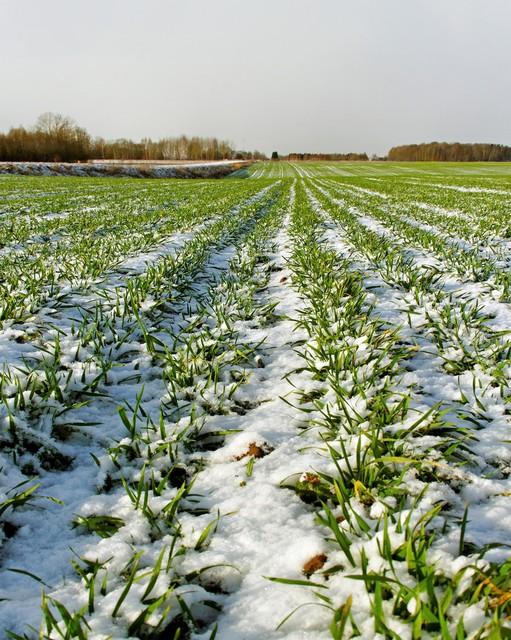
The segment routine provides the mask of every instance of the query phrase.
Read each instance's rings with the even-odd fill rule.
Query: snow
[[[479,194],[491,194],[511,196],[511,190],[496,189],[479,187],[469,187],[457,185],[451,185],[439,183],[423,183],[426,185],[431,186],[437,189],[451,190],[464,193]]]
[[[391,326],[400,326],[403,338],[416,344],[420,350],[408,361],[407,372],[402,381],[405,387],[414,388],[414,401],[419,401],[421,390],[426,394],[425,400],[430,407],[439,402],[446,406],[456,406],[460,401],[460,390],[475,403],[474,384],[474,374],[482,380],[488,377],[479,368],[455,378],[445,373],[436,347],[420,328],[421,322],[418,315],[414,325],[420,329],[406,328],[408,317],[403,309],[414,304],[413,297],[391,288],[374,272],[374,268],[360,255],[362,262],[356,263],[370,276],[365,286],[371,292],[375,307],[375,312]],[[507,495],[511,487],[510,480],[482,480],[476,473],[461,473],[466,487],[461,494],[471,506],[470,513],[475,515],[469,520],[468,533],[481,546],[490,542],[505,542],[511,515],[509,508],[505,514],[499,510],[492,496],[496,494]],[[485,413],[489,422],[483,432],[478,432],[476,440],[471,446],[475,454],[488,462],[493,458],[511,461],[511,450],[506,434],[509,427],[506,399],[497,392],[485,397]],[[475,296],[482,312],[488,314],[487,326],[496,332],[507,332],[511,322],[511,305],[497,301],[484,287],[467,284],[447,273],[440,284],[450,301],[458,299],[460,304]],[[380,223],[351,209],[361,224],[387,238],[392,238],[392,234]],[[348,255],[353,255],[342,236],[341,229],[336,227],[328,235],[336,249]],[[412,260],[419,268],[430,263],[431,257],[415,249]],[[435,314],[436,296],[431,298],[431,305],[427,313]],[[497,514],[499,524],[497,528],[488,525]],[[453,357],[454,350],[444,350],[443,357]]]
[[[226,640],[254,640],[265,637],[328,638],[328,634],[319,630],[327,624],[328,616],[305,609],[285,626],[280,634],[275,632],[276,627],[292,609],[310,600],[309,589],[296,587],[292,590],[280,584],[269,582],[264,576],[279,576],[303,578],[302,569],[305,562],[324,550],[322,535],[315,524],[313,513],[306,509],[300,500],[279,486],[283,478],[318,464],[316,436],[297,436],[297,426],[303,419],[301,411],[292,408],[282,398],[293,399],[294,386],[282,377],[301,365],[301,359],[290,347],[289,338],[296,340],[305,337],[293,331],[295,323],[285,319],[267,332],[264,348],[265,367],[254,371],[243,392],[245,398],[263,403],[244,417],[242,433],[232,437],[227,445],[209,455],[210,466],[199,477],[193,488],[207,496],[207,504],[212,512],[218,511],[221,515],[219,527],[207,551],[202,554],[201,563],[223,563],[237,566],[240,572],[241,584],[228,598],[219,622],[218,635]],[[294,317],[301,304],[297,294],[279,284],[280,278],[290,278],[289,270],[283,267],[289,241],[282,232],[279,237],[279,262],[283,268],[273,278],[265,294],[271,297],[278,295],[279,302],[276,313]],[[250,442],[266,442],[275,449],[255,464],[253,476],[245,479],[244,468],[247,462],[235,459],[245,452]],[[240,420],[222,421],[226,427],[238,425]],[[310,446],[312,452],[299,454]],[[254,335],[251,340],[256,342],[260,336]]]
[[[104,162],[96,161],[88,163],[58,163],[26,162],[0,162],[0,174],[39,176],[110,177],[114,176],[121,177],[174,178],[178,177],[187,178],[193,177],[197,178],[218,177],[224,176],[237,170],[241,167],[249,166],[251,162],[232,160],[185,163],[174,163],[170,161],[166,163],[126,162]]]
[[[127,631],[138,620],[145,591],[176,613],[183,600],[204,624],[192,631],[192,640],[209,640],[215,623],[221,640],[321,640],[329,638],[332,612],[313,592],[320,591],[336,610],[352,597],[352,612],[362,638],[385,637],[375,631],[372,598],[362,580],[352,579],[367,558],[367,571],[389,576],[388,558],[381,551],[386,545],[396,554],[408,538],[397,520],[409,518],[413,527],[431,510],[444,505],[429,525],[437,536],[427,555],[437,573],[453,579],[462,574],[468,590],[476,570],[507,559],[511,517],[511,446],[509,440],[509,385],[510,364],[504,355],[511,321],[511,308],[492,278],[479,282],[464,279],[442,254],[444,244],[465,253],[475,247],[463,237],[446,236],[442,228],[402,213],[400,220],[439,239],[436,252],[397,236],[390,221],[363,202],[368,197],[387,207],[389,196],[339,179],[317,180],[313,168],[296,164],[293,183],[276,180],[224,216],[221,229],[216,217],[176,232],[150,248],[126,257],[85,289],[62,281],[40,310],[22,322],[3,321],[0,332],[0,361],[7,374],[19,374],[27,362],[35,365],[42,386],[44,362],[51,364],[58,334],[62,366],[72,373],[66,393],[78,392],[100,372],[100,354],[114,364],[86,405],[72,407],[54,420],[48,411],[39,417],[37,437],[54,447],[53,426],[75,426],[69,438],[58,442],[58,451],[73,460],[67,469],[34,468],[40,486],[33,501],[7,513],[12,531],[0,529],[0,628],[22,634],[40,626],[40,587],[73,611],[87,605],[87,589],[70,562],[99,563],[94,611],[86,614],[92,639],[144,637]],[[333,513],[341,533],[350,539],[353,567],[325,524],[323,507],[305,503],[291,487],[312,477],[339,475],[358,468],[359,453],[371,451],[373,402],[384,392],[388,409],[409,395],[407,411],[381,432],[391,438],[413,429],[419,416],[430,416],[420,427],[432,424],[436,407],[446,409],[447,419],[471,437],[456,435],[468,448],[460,465],[445,454],[442,438],[426,429],[403,439],[403,456],[422,457],[439,472],[428,481],[412,465],[403,470],[400,487],[408,500],[359,485],[346,505],[337,504]],[[342,309],[332,309],[332,323],[323,329],[336,341],[337,354],[350,354],[357,367],[341,367],[336,380],[313,375],[303,362],[312,363],[318,372],[329,371],[330,361],[321,354],[321,336],[314,324],[308,331],[296,321],[312,315],[310,293],[301,289],[292,260],[302,241],[292,233],[298,190],[304,187],[306,204],[320,216],[316,242],[350,273],[358,275],[364,298],[362,313],[382,338],[395,329],[402,354],[380,358],[372,336],[344,327]],[[168,444],[173,446],[180,465],[194,476],[193,484],[182,498],[176,520],[167,526],[166,513],[181,491],[179,484],[148,492],[144,507],[155,516],[153,524],[120,483],[162,482],[169,470]],[[384,257],[355,237],[341,212],[364,233],[374,233],[390,251],[406,257],[406,269],[422,274],[435,267],[439,277],[422,290],[418,285],[402,286],[400,267],[386,274]],[[27,476],[21,470],[36,463],[28,450],[17,460],[0,452],[0,505]],[[7,396],[0,413],[4,433],[9,432],[9,411],[15,414],[19,431],[34,429],[28,410],[15,407],[16,386],[12,380],[3,384]],[[487,619],[480,601],[470,605],[453,603],[448,623],[463,617],[466,633],[477,634]],[[84,341],[76,327],[96,309],[101,309],[100,346]],[[460,549],[459,524],[468,505],[465,541],[477,547],[499,542],[481,560]],[[412,638],[411,624],[393,613],[391,600],[382,603],[388,626],[401,638]],[[104,539],[86,529],[87,518],[111,518],[116,530]],[[28,375],[19,375],[28,406],[63,407],[57,398],[30,397]],[[133,309],[126,298],[129,284],[148,277],[155,279]],[[395,558],[394,576],[413,590],[417,583],[404,560]],[[128,421],[140,400],[136,440],[119,418],[118,407],[125,407]],[[272,579],[306,582],[305,564],[321,557],[322,568],[309,577],[313,586],[283,584]],[[452,221],[469,218],[463,210],[436,206],[434,213]],[[136,553],[140,554],[140,572],[128,593],[123,592]],[[159,268],[178,263],[177,279],[159,281]],[[200,247],[201,238],[209,242],[195,271],[189,247]],[[182,363],[184,382],[171,389],[172,367]],[[326,415],[338,424],[338,438],[325,436]],[[359,532],[344,520],[342,506],[358,516]],[[186,444],[195,427],[204,439],[204,448]],[[168,557],[169,569],[149,578],[159,559]],[[418,610],[423,593],[406,603],[411,615]],[[168,295],[169,306],[155,312],[158,295]],[[358,421],[356,430],[347,429],[344,410]],[[322,392],[319,403],[302,399],[309,392]],[[427,213],[429,204],[414,199],[414,206]],[[169,551],[177,539],[180,552],[170,559]],[[66,222],[65,214],[50,213],[49,219]],[[158,624],[157,609],[144,624]],[[274,305],[269,322],[263,321],[267,307]],[[340,390],[350,399],[341,410]],[[272,214],[275,227],[262,234]],[[464,366],[466,356],[485,355]],[[125,317],[115,315],[116,304],[124,308]],[[449,311],[460,326],[444,320]],[[100,594],[101,580],[107,576],[105,594]],[[157,344],[153,352],[144,330]],[[244,316],[247,299],[254,311]],[[445,363],[462,368],[453,374]],[[385,372],[373,382],[373,373]]]

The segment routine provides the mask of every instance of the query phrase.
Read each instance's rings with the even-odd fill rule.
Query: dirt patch
[[[303,566],[303,573],[307,576],[309,576],[321,569],[327,561],[327,556],[322,553],[316,555],[306,562]]]

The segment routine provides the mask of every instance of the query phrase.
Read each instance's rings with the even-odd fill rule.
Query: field
[[[278,163],[256,164],[224,180],[164,180],[0,176],[0,632],[8,638],[126,638],[224,640],[379,638],[511,638],[511,255],[511,164]]]

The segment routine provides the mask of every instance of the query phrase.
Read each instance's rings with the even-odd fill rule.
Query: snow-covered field
[[[251,167],[251,178],[216,181],[141,181],[0,176],[0,635],[7,638],[131,638],[211,640],[383,638],[507,638],[511,633],[511,272],[511,179],[503,175],[453,175],[389,166],[387,173],[368,170],[365,176],[336,165],[270,163]]]
[[[195,162],[130,161],[96,161],[77,163],[53,162],[0,162],[0,174],[35,176],[105,177],[163,178],[221,178],[250,165],[251,162],[235,160],[230,160]]]

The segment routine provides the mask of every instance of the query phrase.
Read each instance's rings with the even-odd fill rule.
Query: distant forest
[[[386,159],[390,161],[458,161],[462,162],[479,161],[511,161],[511,147],[498,144],[472,143],[457,143],[434,142],[430,143],[416,144],[398,146],[391,148]]]
[[[138,142],[125,138],[109,140],[99,137],[94,138],[71,118],[53,113],[45,113],[39,117],[35,125],[30,128],[21,127],[12,128],[6,133],[0,133],[0,161],[76,162],[93,159],[102,160],[148,160],[163,161],[183,160],[206,161],[228,159],[243,159],[266,160],[265,154],[258,151],[243,151],[234,149],[230,142],[212,137],[183,136],[167,137],[157,140],[145,138]],[[498,144],[433,142],[396,146],[391,148],[386,158],[371,158],[392,161],[511,161],[511,147]],[[290,153],[279,158],[283,160],[295,161],[369,161],[367,153]],[[271,159],[279,159],[278,153],[274,152]]]
[[[334,153],[330,154],[318,153],[291,153],[282,158],[291,161],[366,161],[369,159],[366,153]]]
[[[86,161],[90,159],[143,160],[211,160],[234,159],[266,159],[265,155],[257,151],[241,151],[233,149],[229,142],[212,137],[168,137],[154,141],[147,137],[138,142],[128,139],[106,140],[100,137],[92,138],[85,129],[77,125],[71,118],[53,113],[45,113],[39,117],[35,126],[28,129],[23,127],[11,128],[8,133],[0,133],[0,161],[16,161],[67,162]]]

